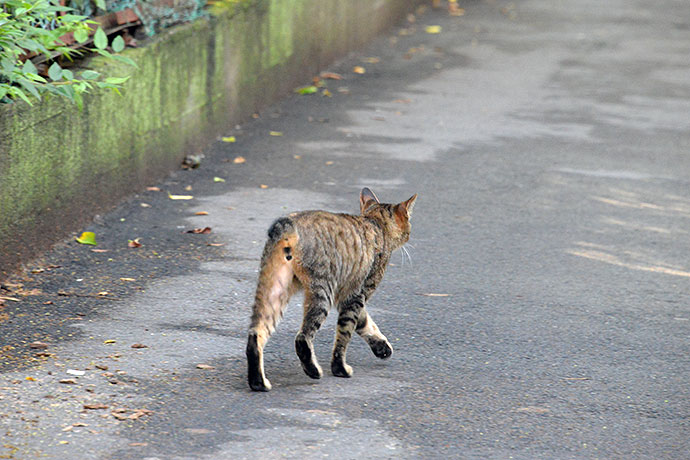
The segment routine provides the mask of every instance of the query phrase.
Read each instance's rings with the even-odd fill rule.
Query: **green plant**
[[[61,38],[71,32],[78,43],[84,43],[89,40],[93,25],[98,25],[95,21],[88,20],[85,16],[70,14],[71,9],[60,5],[57,0],[0,0],[0,102],[21,99],[31,105],[34,99],[40,100],[43,94],[52,93],[67,99],[82,107],[82,95],[95,87],[110,89],[117,92],[120,87],[129,77],[103,77],[100,73],[93,70],[83,70],[77,75],[72,71],[61,66],[57,59],[62,58],[71,61],[73,56],[82,53],[65,45]],[[108,38],[102,29],[98,28],[93,36],[94,51],[108,58],[136,66],[132,60],[127,57],[107,52]],[[42,54],[52,63],[47,70],[47,78],[43,77],[29,57]],[[126,47],[122,37],[117,36],[111,43],[112,50],[117,53]],[[42,27],[45,23],[50,27]]]

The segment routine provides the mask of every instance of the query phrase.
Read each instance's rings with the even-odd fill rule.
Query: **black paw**
[[[331,370],[333,375],[337,377],[342,377],[347,378],[351,377],[353,372],[352,367],[342,361],[333,361],[331,364]]]
[[[296,352],[301,362],[302,367],[306,375],[314,379],[321,379],[323,372],[313,356],[313,351],[306,340],[302,340],[296,339],[295,344]]]
[[[378,340],[374,341],[371,341],[369,345],[371,349],[375,356],[381,359],[385,359],[389,358],[392,354],[393,350],[390,344],[385,340]]]

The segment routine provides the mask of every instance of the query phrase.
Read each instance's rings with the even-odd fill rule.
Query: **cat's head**
[[[397,204],[381,203],[373,192],[368,188],[363,188],[360,195],[360,203],[361,215],[376,219],[381,225],[394,250],[404,244],[409,240],[411,227],[410,223],[410,219],[415,202],[417,198],[417,193],[407,200]]]

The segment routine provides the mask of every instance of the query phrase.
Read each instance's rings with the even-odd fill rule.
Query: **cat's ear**
[[[403,213],[408,220],[411,216],[414,205],[417,198],[417,193],[407,200],[397,205],[396,206],[396,211]]]
[[[378,199],[374,193],[368,188],[366,187],[361,190],[360,196],[360,205],[361,213],[364,213],[368,208],[374,204],[380,203]]]

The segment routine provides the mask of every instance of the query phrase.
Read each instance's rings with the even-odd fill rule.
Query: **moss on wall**
[[[35,256],[55,242],[76,231],[96,213],[105,211],[125,196],[160,178],[178,166],[185,154],[203,149],[225,129],[286,94],[336,58],[365,43],[412,9],[420,0],[228,0],[216,4],[211,17],[168,30],[140,48],[125,51],[138,65],[121,96],[108,92],[97,92],[86,97],[83,111],[50,96],[33,107],[20,103],[0,107],[0,277],[16,267],[19,262]],[[118,64],[94,59],[93,66],[113,76],[128,71]]]

